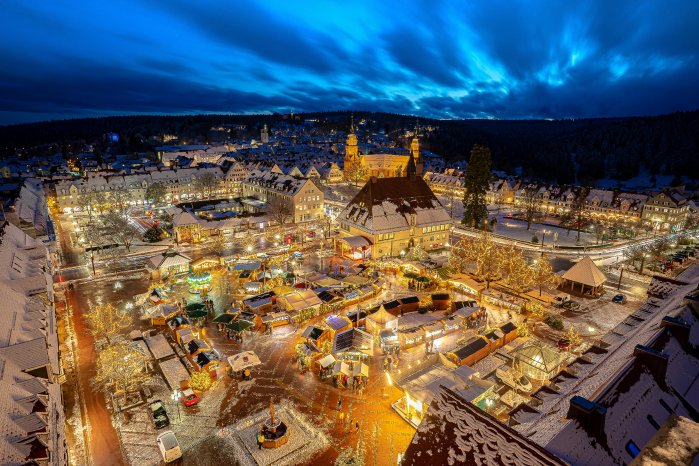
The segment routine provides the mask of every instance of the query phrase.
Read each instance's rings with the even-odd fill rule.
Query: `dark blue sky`
[[[0,18],[0,124],[60,118],[142,113],[256,112],[361,109],[404,113],[441,118],[544,118],[647,115],[699,108],[699,0],[644,0],[524,1],[506,0],[321,2],[200,0],[45,1],[3,0]]]

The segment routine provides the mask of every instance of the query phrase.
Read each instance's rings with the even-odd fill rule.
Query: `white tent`
[[[237,372],[245,369],[251,367],[261,364],[259,357],[252,351],[247,351],[228,357],[228,362],[233,370]]]
[[[333,372],[334,376],[340,373],[344,374],[351,378],[352,374],[347,363],[343,362],[337,362],[334,367]]]
[[[327,355],[318,361],[321,367],[326,368],[335,363],[336,359],[330,354]]]
[[[377,335],[382,330],[391,329],[396,330],[398,326],[398,318],[387,312],[382,304],[378,311],[366,317],[366,330]]]

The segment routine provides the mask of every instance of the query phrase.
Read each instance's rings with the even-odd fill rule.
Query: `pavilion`
[[[601,291],[603,286],[607,279],[604,274],[587,255],[562,275],[562,278],[571,291],[575,291],[579,289],[580,294],[590,296],[597,296]]]

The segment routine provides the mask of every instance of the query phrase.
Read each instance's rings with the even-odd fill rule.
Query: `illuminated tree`
[[[570,325],[562,337],[568,339],[570,342],[571,346],[576,346],[580,344],[582,340],[579,333],[578,333],[572,325]]]
[[[424,260],[428,258],[428,255],[426,251],[418,244],[411,248],[409,252],[408,253],[408,258],[413,261],[420,261]]]
[[[542,255],[539,259],[535,260],[531,268],[532,270],[532,275],[533,283],[537,285],[539,289],[539,297],[542,293],[542,287],[555,281],[556,276],[553,272],[552,267],[546,255]]]
[[[544,308],[540,303],[532,301],[525,301],[520,308],[522,313],[537,319],[542,318],[544,314]]]
[[[345,180],[353,182],[357,187],[360,182],[366,180],[368,173],[367,167],[360,163],[354,163],[349,166],[345,168]]]
[[[495,280],[499,277],[500,261],[500,256],[498,248],[489,233],[484,232],[477,237],[472,238],[470,250],[470,254],[476,266],[476,270],[475,275],[487,282],[488,289],[491,281]]]
[[[128,314],[120,312],[110,303],[94,305],[84,316],[92,334],[96,338],[107,338],[108,341],[111,336],[117,335],[120,331],[129,327],[130,323],[130,318]]]
[[[96,364],[96,373],[93,380],[98,387],[115,392],[122,392],[127,393],[137,390],[141,385],[150,379],[150,375],[146,372],[146,364],[147,358],[142,352],[125,342],[111,344],[107,346],[98,354]]]
[[[211,387],[212,383],[211,379],[207,371],[202,371],[200,372],[195,372],[191,377],[189,383],[190,388],[194,390],[202,392],[207,390]]]
[[[210,252],[218,255],[219,256],[223,256],[225,252],[228,247],[228,243],[224,235],[219,234],[210,238],[207,244],[207,248]]]
[[[533,280],[532,273],[521,250],[512,245],[510,245],[499,248],[499,258],[500,270],[504,277],[505,284],[518,291],[522,291],[531,285]]]

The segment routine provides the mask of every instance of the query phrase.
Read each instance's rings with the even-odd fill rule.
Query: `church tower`
[[[411,142],[410,149],[410,157],[414,160],[415,166],[415,173],[418,177],[423,175],[424,163],[420,152],[418,136],[418,129],[416,128],[415,135]]]
[[[354,133],[353,118],[352,116],[352,121],[350,131],[347,138],[345,147],[344,166],[344,172],[346,177],[348,176],[353,166],[361,163],[359,154],[358,141],[356,136]]]
[[[267,126],[266,123],[261,131],[261,142],[264,143],[268,143],[269,141],[269,135]]]

